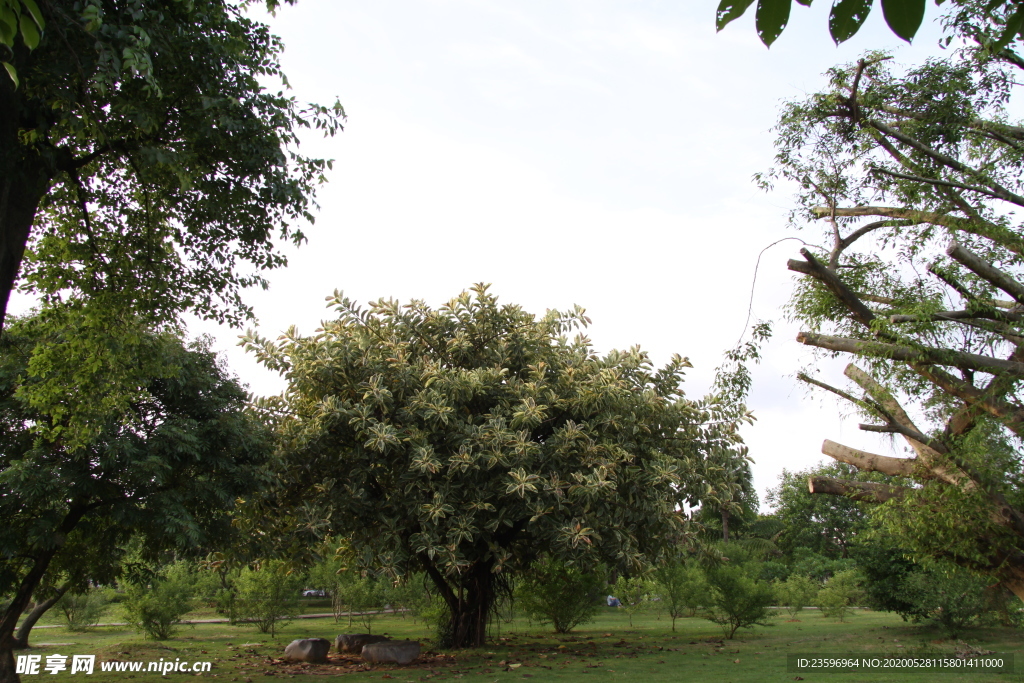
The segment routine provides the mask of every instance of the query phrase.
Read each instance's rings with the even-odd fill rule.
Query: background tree
[[[539,319],[514,305],[500,305],[483,285],[435,310],[418,300],[407,305],[381,300],[363,310],[339,294],[331,301],[339,316],[310,338],[291,331],[276,343],[249,334],[244,342],[265,366],[288,375],[289,386],[282,396],[260,402],[267,417],[276,421],[283,468],[278,474],[283,489],[253,508],[252,520],[273,510],[283,530],[252,529],[253,534],[272,533],[297,551],[311,544],[301,538],[326,533],[349,537],[354,552],[366,566],[396,577],[425,570],[448,607],[450,619],[445,645],[461,647],[484,643],[490,609],[511,575],[525,569],[543,553],[587,569],[604,562],[621,570],[645,568],[687,537],[687,518],[682,509],[713,493],[711,467],[720,453],[735,453],[739,442],[736,426],[746,415],[744,408],[719,396],[696,402],[683,399],[680,383],[687,360],[677,356],[657,371],[639,348],[598,357],[584,336],[566,336],[588,322],[580,308],[568,314],[551,311]]]
[[[532,620],[542,623],[550,623],[556,633],[568,633],[575,627],[592,621],[601,607],[605,585],[605,573],[600,571],[584,571],[579,568],[548,557],[538,561],[517,581],[515,603]]]
[[[847,558],[857,538],[867,532],[868,520],[863,504],[845,497],[813,496],[808,492],[807,481],[811,476],[866,480],[868,476],[861,476],[856,468],[844,463],[835,463],[796,472],[782,471],[779,485],[767,491],[766,501],[782,528],[775,541],[781,551],[789,557],[799,547],[829,558]]]
[[[756,625],[770,625],[770,620],[774,616],[770,608],[774,598],[771,585],[757,577],[759,570],[756,562],[750,563],[734,545],[730,550],[731,557],[727,561],[708,568],[706,574],[710,590],[708,619],[720,625],[728,639],[733,639],[737,630],[741,628],[751,628]]]
[[[246,395],[201,341],[187,345],[172,335],[138,331],[150,358],[160,358],[164,369],[135,388],[132,419],[107,418],[95,439],[72,452],[59,440],[51,441],[34,435],[33,424],[53,418],[30,407],[20,397],[21,389],[38,378],[25,367],[35,345],[46,340],[33,318],[14,322],[6,333],[0,358],[0,520],[0,593],[13,598],[0,617],[0,682],[17,682],[12,654],[15,624],[48,572],[67,572],[71,564],[80,563],[79,571],[94,579],[115,572],[120,559],[117,550],[136,534],[149,557],[161,549],[178,547],[190,552],[203,542],[225,536],[230,528],[226,514],[239,495],[246,495],[266,480],[261,472],[269,455],[261,426],[245,411]],[[77,553],[80,548],[93,548],[93,553]]]
[[[175,633],[184,616],[192,609],[196,576],[190,564],[184,561],[178,561],[153,571],[129,571],[122,582],[125,587],[124,613],[127,620],[136,630],[155,640],[167,640]]]
[[[0,81],[0,326],[16,282],[44,298],[101,297],[114,307],[159,321],[187,308],[203,316],[235,322],[250,314],[238,296],[240,288],[265,282],[259,271],[282,266],[286,260],[276,249],[276,240],[302,241],[304,235],[292,225],[296,219],[310,219],[314,192],[330,162],[297,154],[298,131],[313,127],[334,135],[343,119],[342,107],[300,106],[293,98],[266,90],[262,84],[283,77],[279,67],[280,43],[265,26],[244,16],[242,7],[224,0],[139,0],[128,4],[110,1],[2,0],[0,4],[0,52],[5,66],[21,83],[4,74]]]
[[[278,627],[283,625],[298,612],[298,600],[302,585],[302,576],[293,572],[284,561],[265,561],[255,568],[244,568],[236,582],[237,590],[236,611],[237,619],[241,622],[253,626],[261,633],[269,633],[273,638]]]
[[[899,544],[918,555],[942,558],[996,576],[1020,597],[1024,597],[1024,510],[1022,506],[1020,438],[1024,430],[1024,409],[1019,392],[1024,372],[1020,306],[1024,304],[1022,226],[1013,211],[1020,207],[1024,133],[1005,114],[1024,61],[1009,48],[994,56],[973,48],[898,74],[884,55],[872,54],[852,65],[831,70],[829,90],[785,107],[779,127],[777,169],[761,179],[767,184],[777,175],[796,182],[800,189],[797,217],[823,221],[825,247],[808,246],[788,267],[804,276],[792,304],[792,311],[808,328],[797,339],[822,351],[855,355],[860,365],[849,364],[845,373],[864,393],[853,394],[802,374],[799,378],[854,403],[870,420],[860,428],[895,435],[907,442],[912,458],[882,456],[826,441],[822,452],[857,469],[912,479],[911,487],[820,477],[810,479],[811,490],[885,504],[877,512]],[[953,35],[982,34],[992,27],[952,23]]]

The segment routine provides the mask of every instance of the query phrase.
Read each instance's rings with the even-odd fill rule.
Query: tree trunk
[[[459,585],[452,586],[431,561],[425,559],[424,564],[428,573],[448,607],[450,616],[447,633],[441,634],[441,646],[458,649],[485,646],[490,613],[495,600],[494,576],[491,570],[493,565],[491,561],[475,563],[459,577]]]
[[[490,612],[494,602],[494,585],[490,562],[476,564],[462,580],[462,599],[456,601],[454,605],[449,603],[451,614],[449,625],[451,642],[450,647],[455,648],[481,647],[485,645]]]
[[[44,613],[50,609],[70,588],[71,583],[67,582],[57,590],[54,596],[37,604],[30,614],[25,617],[15,637],[15,649],[24,649],[29,647],[28,641],[31,630]]]
[[[2,330],[10,295],[13,290],[37,209],[50,184],[53,175],[46,162],[36,149],[26,147],[19,138],[19,121],[21,114],[22,98],[5,72],[0,72],[0,330]],[[20,44],[15,47],[16,54],[24,50]]]
[[[49,549],[38,553],[34,558],[34,564],[22,579],[8,607],[0,616],[0,683],[20,683],[15,667],[13,651],[17,646],[15,635],[15,630],[19,617],[26,610],[35,591],[54,557],[63,544],[67,534],[71,532],[89,509],[86,505],[76,504],[71,507],[61,523],[54,532],[55,542]]]
[[[18,647],[14,632],[18,619],[27,607],[31,599],[32,594],[44,575],[45,571],[57,550],[52,548],[36,560],[32,568],[22,580],[11,602],[0,618],[0,683],[21,683],[15,668],[13,651]]]
[[[728,543],[729,539],[729,514],[727,510],[721,509],[721,514],[723,534],[723,541]]]

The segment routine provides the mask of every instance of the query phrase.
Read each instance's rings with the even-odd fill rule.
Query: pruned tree
[[[1024,434],[1024,406],[1020,394],[1024,370],[1024,228],[1015,212],[1023,205],[1024,128],[1008,120],[1006,112],[1024,61],[1010,50],[992,58],[975,49],[896,74],[885,55],[872,54],[849,66],[831,70],[828,90],[785,107],[779,127],[777,168],[760,179],[766,185],[781,176],[800,185],[798,217],[822,223],[824,246],[808,245],[788,267],[802,276],[790,311],[808,327],[797,339],[826,353],[855,355],[845,374],[860,390],[847,391],[801,373],[800,380],[843,398],[869,417],[860,429],[892,435],[906,444],[912,457],[895,457],[871,453],[826,440],[822,452],[859,470],[909,478],[911,486],[811,476],[810,491],[878,503],[886,524],[918,554],[944,558],[998,577],[1024,599],[1024,504],[1020,437]]]
[[[290,384],[282,396],[260,402],[268,418],[276,422],[281,453],[280,490],[274,497],[254,502],[248,530],[281,541],[290,552],[314,546],[319,533],[346,537],[363,567],[396,578],[425,570],[450,611],[445,645],[460,647],[482,645],[499,592],[543,554],[586,570],[603,562],[624,571],[647,567],[689,537],[685,508],[709,496],[731,497],[730,482],[718,477],[718,465],[727,455],[744,457],[737,431],[747,412],[723,393],[702,402],[683,398],[680,379],[689,362],[678,356],[657,371],[639,348],[598,357],[585,336],[568,334],[589,323],[582,309],[536,317],[514,305],[502,305],[480,284],[440,308],[381,300],[364,310],[338,293],[330,301],[339,316],[310,337],[291,330],[276,343],[250,334],[244,342],[263,364],[286,375]],[[278,521],[280,529],[267,529],[267,519]]]

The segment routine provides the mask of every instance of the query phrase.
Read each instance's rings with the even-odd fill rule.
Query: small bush
[[[816,604],[817,597],[820,587],[818,583],[809,577],[794,574],[784,581],[779,581],[774,584],[774,591],[777,602],[789,613],[791,617],[795,617],[805,606]]]
[[[987,580],[958,567],[933,567],[908,575],[904,581],[904,597],[918,607],[919,611],[941,625],[951,637],[956,637],[988,611],[989,599],[986,593]]]
[[[530,619],[543,623],[550,623],[557,633],[569,633],[575,626],[592,621],[599,608],[604,585],[604,578],[601,572],[585,572],[576,567],[549,558],[535,563],[517,587],[516,596],[517,603]]]
[[[152,575],[148,585],[137,583],[127,584],[123,606],[127,621],[136,629],[145,633],[148,637],[158,640],[166,640],[172,636],[184,615],[191,610],[192,602],[193,578],[188,565],[183,562],[178,562]]]
[[[634,577],[628,578],[619,576],[612,589],[615,595],[621,602],[628,615],[631,628],[632,624],[632,617],[636,614],[645,610],[650,606],[655,584],[651,581],[643,577]]]
[[[707,618],[721,626],[727,638],[732,640],[738,628],[751,628],[756,625],[768,626],[773,615],[770,609],[773,598],[773,592],[770,585],[751,576],[743,565],[724,564],[707,570],[707,579],[711,589],[710,612]]]
[[[234,609],[239,622],[254,626],[260,633],[269,633],[272,637],[276,635],[276,629],[297,613],[299,597],[303,582],[301,576],[289,572],[287,566],[282,561],[267,561],[258,569],[244,569],[235,583],[236,593]]]
[[[390,588],[386,582],[371,576],[363,577],[356,575],[350,581],[339,585],[340,597],[349,610],[350,622],[354,615],[366,628],[367,633],[372,632],[372,624],[375,618],[383,612]]]
[[[661,604],[672,620],[672,630],[675,631],[675,621],[684,615],[693,616],[699,608],[708,606],[711,591],[703,572],[698,566],[673,563],[661,567],[655,573],[656,585],[655,589],[661,599]]]
[[[59,619],[70,632],[83,632],[98,624],[108,602],[105,592],[99,588],[80,594],[65,593],[54,605]]]
[[[854,605],[863,598],[864,594],[861,588],[861,578],[858,572],[854,570],[843,570],[832,576],[818,593],[817,604],[821,610],[824,617],[836,618],[842,623],[848,614],[852,613]]]

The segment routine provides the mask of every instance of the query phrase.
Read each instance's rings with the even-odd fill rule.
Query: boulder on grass
[[[308,638],[306,639],[297,639],[291,642],[285,649],[284,658],[288,660],[321,663],[327,662],[327,656],[330,650],[331,644],[329,640],[322,638]]]
[[[365,645],[387,641],[390,639],[381,635],[361,634],[343,634],[336,637],[336,648],[339,653],[346,653],[359,654]]]
[[[364,646],[361,653],[364,660],[374,663],[390,663],[402,665],[409,664],[420,655],[420,645],[417,641],[405,640],[390,640],[385,642],[370,643]]]

